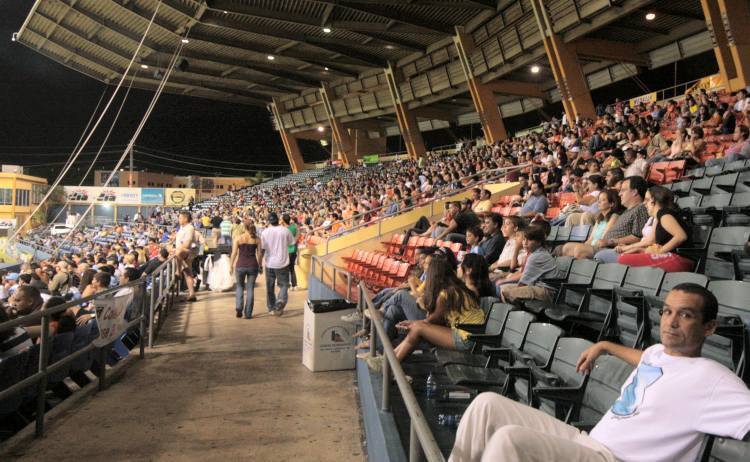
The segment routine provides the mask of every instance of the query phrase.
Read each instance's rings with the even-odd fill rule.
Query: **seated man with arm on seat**
[[[718,302],[712,293],[700,285],[686,283],[675,286],[666,297],[660,321],[660,335],[662,342],[643,351],[608,342],[598,342],[583,352],[578,362],[578,370],[584,373],[591,371],[597,357],[604,353],[610,354],[636,367],[621,389],[621,395],[589,434],[537,410],[492,393],[485,393],[477,397],[462,418],[450,461],[457,462],[486,460],[523,461],[573,460],[578,461],[694,461],[698,458],[704,434],[708,434],[750,441],[750,390],[732,371],[712,360],[700,357],[704,340],[715,332]]]
[[[436,236],[438,240],[443,239],[464,244],[466,243],[465,238],[466,230],[472,227],[480,224],[480,219],[471,209],[471,199],[465,199],[464,201],[453,203],[451,208],[460,207],[460,211],[454,214],[447,228],[443,229],[441,233]]]

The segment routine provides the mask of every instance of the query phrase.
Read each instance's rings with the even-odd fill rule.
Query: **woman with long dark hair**
[[[640,242],[616,249],[622,254],[618,259],[618,263],[634,266],[650,266],[660,268],[667,272],[692,271],[696,263],[691,260],[679,255],[673,251],[689,240],[690,234],[689,227],[679,214],[679,210],[674,201],[673,192],[662,186],[654,186],[647,191],[645,197],[645,203],[650,216],[654,218],[656,222],[652,232],[645,236]]]
[[[422,305],[428,314],[424,321],[403,321],[398,324],[399,328],[407,332],[407,336],[395,349],[396,357],[401,360],[408,356],[417,346],[423,340],[440,347],[464,351],[469,350],[473,343],[469,339],[469,332],[456,327],[460,324],[480,324],[484,322],[484,313],[479,306],[478,298],[457,276],[447,258],[436,254],[430,262],[427,273],[425,290],[422,299]]]
[[[230,259],[230,273],[236,274],[236,297],[235,301],[236,317],[240,318],[244,315],[245,319],[251,319],[254,303],[254,285],[259,272],[260,253],[259,238],[255,226],[252,221],[246,218],[244,224],[244,230],[233,242],[233,247]]]
[[[566,256],[571,256],[577,259],[590,259],[599,249],[599,241],[607,232],[616,221],[622,211],[621,201],[617,190],[613,189],[606,189],[598,196],[598,205],[599,213],[596,219],[589,237],[585,243],[567,243],[562,246],[561,255]]]
[[[495,289],[489,277],[488,266],[484,257],[478,254],[466,254],[460,266],[458,275],[472,292],[479,298],[496,295]]]

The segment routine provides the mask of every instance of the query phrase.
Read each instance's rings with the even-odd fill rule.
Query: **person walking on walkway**
[[[179,271],[184,275],[188,293],[187,301],[196,301],[194,283],[194,276],[192,270],[192,263],[197,253],[197,249],[194,245],[196,239],[195,230],[191,222],[191,216],[190,212],[186,210],[179,211],[178,219],[180,227],[175,239],[175,249],[174,254],[177,261]]]
[[[282,216],[282,221],[294,238],[294,243],[288,246],[289,258],[289,266],[288,266],[290,282],[292,291],[295,291],[297,287],[297,279],[295,269],[295,264],[297,256],[297,246],[296,241],[298,234],[298,228],[295,220],[291,219],[289,214],[285,213]]]
[[[269,312],[277,317],[282,315],[288,299],[289,273],[289,246],[295,242],[291,232],[284,226],[280,226],[279,217],[274,211],[268,214],[268,226],[261,235],[261,261],[265,261],[266,277],[267,305]],[[275,288],[276,283],[279,287],[279,294],[277,299]]]
[[[251,220],[246,219],[243,228],[243,232],[233,240],[230,262],[230,272],[236,276],[236,318],[244,316],[245,319],[251,319],[254,303],[254,285],[260,269],[260,250],[259,241],[255,227]]]

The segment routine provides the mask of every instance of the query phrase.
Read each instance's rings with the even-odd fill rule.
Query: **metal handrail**
[[[339,267],[329,262],[322,260],[320,256],[312,255],[312,259],[310,273],[312,275],[316,275],[316,266],[320,265],[319,277],[320,281],[325,284],[324,276],[326,267],[330,267],[333,271],[332,276],[331,289],[336,292],[336,287],[337,275],[342,275],[346,277],[347,283],[346,299],[352,301],[352,290],[353,276],[350,272]]]
[[[359,287],[360,294],[359,298],[360,308],[368,310],[370,321],[370,351],[372,356],[377,354],[376,342],[380,340],[385,358],[382,370],[383,379],[381,409],[387,413],[390,409],[390,396],[391,374],[395,380],[410,419],[409,462],[417,462],[420,458],[420,451],[424,453],[427,462],[446,462],[425,417],[419,405],[409,382],[399,361],[396,357],[393,347],[381,319],[381,314],[373,304],[371,295],[365,285],[360,282]]]
[[[39,338],[39,363],[37,372],[25,378],[0,392],[0,401],[22,392],[29,386],[37,385],[37,406],[35,424],[35,433],[38,438],[44,434],[44,424],[47,381],[49,375],[61,369],[76,359],[99,348],[98,388],[101,392],[106,386],[105,352],[117,339],[100,348],[92,343],[49,365],[49,358],[53,338],[50,334],[50,322],[53,315],[64,312],[68,308],[114,295],[121,290],[127,288],[134,288],[133,301],[137,300],[140,292],[140,309],[138,315],[126,324],[126,330],[138,324],[140,333],[139,358],[143,360],[145,353],[145,342],[148,334],[149,347],[153,347],[153,339],[155,332],[162,323],[162,313],[166,313],[179,292],[179,278],[177,278],[177,262],[173,257],[162,263],[149,274],[123,285],[100,292],[96,294],[37,311],[15,319],[0,323],[0,331],[6,331],[22,325],[33,324],[41,320],[41,334]],[[158,324],[154,325],[154,313],[159,313]],[[152,283],[149,297],[148,285],[150,279]],[[159,296],[154,295],[158,286]]]
[[[429,203],[470,190],[506,175],[513,171],[519,171],[531,165],[528,163],[509,167],[483,170],[471,175],[460,178],[458,181],[462,181],[480,175],[495,173],[498,175],[490,175],[474,183],[471,183],[459,189],[442,191],[440,194],[430,199]],[[425,203],[420,204],[415,204],[409,207],[399,210],[396,214],[378,216],[377,218],[366,223],[360,224],[346,230],[349,233],[356,230],[380,223],[384,219],[398,216],[402,214],[423,206],[428,205]],[[342,223],[388,207],[384,205],[360,214],[354,215],[348,219],[344,220],[343,219],[325,226],[317,227],[307,233],[309,234],[332,227],[335,223]],[[328,237],[328,240],[334,239],[341,236],[337,235]]]

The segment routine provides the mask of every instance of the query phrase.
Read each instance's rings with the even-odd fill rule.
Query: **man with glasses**
[[[642,177],[636,176],[626,177],[621,184],[619,195],[622,204],[627,210],[621,214],[611,228],[599,242],[600,249],[594,256],[595,260],[605,263],[616,263],[620,255],[614,248],[620,245],[626,245],[638,242],[642,237],[642,230],[649,218],[647,209],[643,203],[648,184]]]

